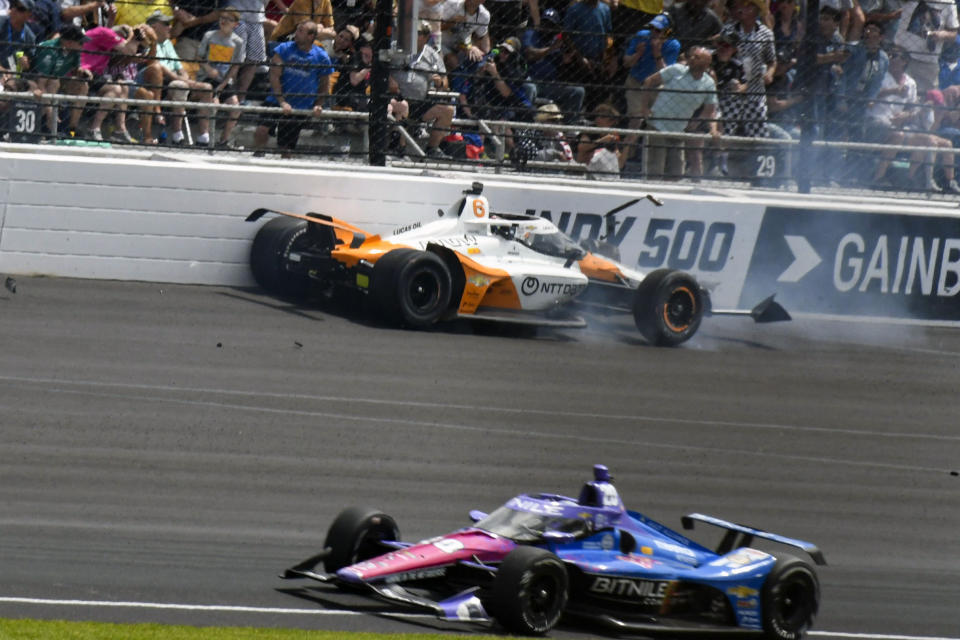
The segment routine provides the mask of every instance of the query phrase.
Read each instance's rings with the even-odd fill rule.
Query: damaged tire
[[[257,232],[251,248],[250,263],[254,278],[260,287],[273,294],[285,297],[298,298],[305,296],[309,287],[309,278],[305,274],[287,269],[290,252],[309,244],[307,222],[285,216],[279,216],[264,224]]]
[[[633,311],[636,327],[648,343],[659,346],[676,346],[690,339],[698,330],[704,313],[705,303],[703,294],[699,285],[693,277],[683,272],[666,269],[651,271],[643,280],[635,293]]]

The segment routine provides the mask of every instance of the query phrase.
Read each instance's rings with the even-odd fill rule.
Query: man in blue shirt
[[[29,69],[29,58],[33,52],[33,48],[36,43],[36,36],[27,24],[31,17],[34,6],[33,0],[11,0],[9,10],[9,14],[0,18],[0,68],[10,71],[25,71]],[[23,54],[18,68],[18,52]]]
[[[300,132],[307,120],[307,115],[293,114],[293,110],[311,110],[314,117],[321,115],[323,102],[330,92],[330,76],[333,72],[333,66],[327,53],[314,43],[318,30],[317,23],[306,21],[299,24],[292,40],[278,45],[274,50],[269,75],[271,93],[264,102],[269,106],[280,106],[284,113],[278,118],[273,114],[263,113],[254,134],[254,144],[259,154],[273,132],[277,137],[277,146],[284,150],[283,157],[290,157],[290,153],[296,146]]]

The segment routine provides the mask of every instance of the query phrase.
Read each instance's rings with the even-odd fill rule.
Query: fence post
[[[392,21],[392,0],[377,0],[376,9],[376,23],[374,35],[374,56],[371,75],[371,94],[368,125],[369,135],[369,146],[368,157],[370,166],[386,166],[386,149],[389,138],[389,127],[387,112],[389,104],[388,83],[392,63],[391,38],[390,26]]]

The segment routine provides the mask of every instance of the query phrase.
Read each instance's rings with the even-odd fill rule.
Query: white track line
[[[313,615],[318,616],[327,615],[362,616],[371,614],[363,612],[342,610],[328,610],[317,608],[304,609],[218,605],[203,605],[163,603],[110,601],[64,600],[16,597],[0,597],[0,604],[24,604],[58,606],[70,606],[136,608],[168,610],[225,612],[281,614],[288,615]],[[809,636],[844,638],[866,640],[960,640],[960,638],[923,636],[817,631],[809,631]],[[427,614],[409,614],[385,612],[379,615],[388,615],[397,617],[435,619],[435,616]]]

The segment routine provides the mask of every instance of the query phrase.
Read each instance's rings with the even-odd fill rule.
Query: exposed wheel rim
[[[539,576],[533,580],[528,589],[527,598],[529,617],[532,626],[544,629],[549,628],[559,612],[561,586],[559,580],[552,576]]]
[[[806,628],[815,609],[814,595],[810,584],[803,578],[797,577],[779,586],[775,594],[773,606],[775,615],[783,629],[790,632],[799,632]]]
[[[431,271],[424,270],[417,273],[411,280],[407,292],[407,296],[411,304],[417,312],[423,313],[431,311],[436,305],[439,298],[441,286],[439,278]]]
[[[662,312],[664,325],[673,332],[680,333],[688,329],[696,318],[697,308],[696,296],[693,291],[686,287],[679,287],[671,291],[663,306]]]

